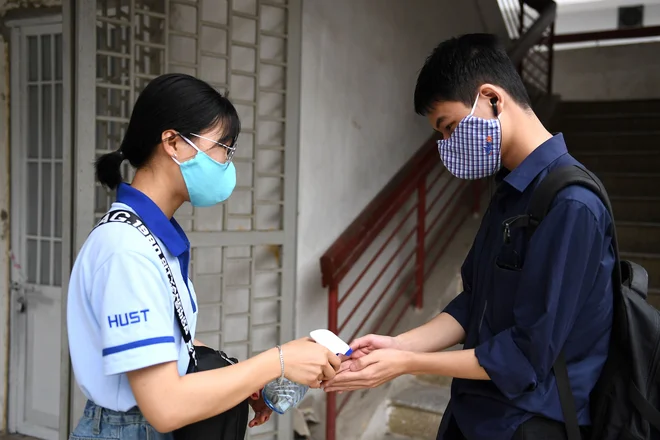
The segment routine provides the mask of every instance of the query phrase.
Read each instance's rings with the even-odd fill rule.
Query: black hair
[[[122,181],[121,164],[126,158],[135,169],[144,166],[149,160],[162,140],[160,135],[170,128],[186,136],[195,133],[201,133],[219,124],[223,127],[222,137],[217,141],[227,144],[234,145],[240,132],[240,122],[237,111],[230,101],[204,81],[185,74],[165,74],[154,79],[146,86],[136,101],[123,140],[119,149],[98,158],[96,162],[96,177],[99,182],[110,189],[115,189]]]
[[[505,49],[493,34],[467,34],[444,41],[438,45],[427,59],[419,74],[414,95],[414,103],[416,114],[427,115],[436,103],[447,101],[457,101],[472,107],[480,86],[487,83],[498,86],[505,90],[517,104],[527,109],[531,107],[531,101],[524,85]]]

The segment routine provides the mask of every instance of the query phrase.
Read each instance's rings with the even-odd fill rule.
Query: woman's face
[[[219,163],[227,163],[229,152],[232,147],[231,145],[221,143],[219,140],[223,135],[222,127],[218,127],[201,133],[196,133],[188,135],[176,134],[177,149],[179,152],[177,155],[177,160],[183,163],[193,158],[198,152],[190,143],[194,144],[198,149],[206,154]]]

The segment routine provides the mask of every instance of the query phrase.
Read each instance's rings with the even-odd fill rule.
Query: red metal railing
[[[320,260],[323,286],[328,288],[328,328],[347,341],[366,333],[392,333],[412,304],[420,309],[423,305],[424,282],[443,254],[470,212],[478,212],[482,185],[478,182],[461,181],[451,177],[440,161],[435,140],[431,138],[404,166],[325,253]],[[518,4],[520,8],[503,14],[505,21],[517,17],[515,42],[510,51],[511,58],[518,66],[533,99],[551,94],[552,84],[552,50],[556,4],[549,0],[525,1],[499,0]],[[336,419],[352,393],[344,395],[338,408],[336,394],[327,394],[326,440],[336,440]]]
[[[328,328],[347,341],[366,333],[392,333],[411,304],[420,309],[423,305],[423,285],[429,274],[470,212],[479,210],[479,182],[470,183],[453,178],[440,163],[435,136],[427,142],[363,211],[321,258],[323,285],[329,289],[329,303]],[[337,410],[336,394],[332,393],[327,396],[327,440],[335,440],[335,419],[352,394],[345,394]]]

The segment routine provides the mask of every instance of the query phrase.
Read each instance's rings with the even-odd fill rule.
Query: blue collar
[[[558,133],[535,149],[522,163],[504,177],[504,181],[517,190],[522,193],[536,178],[540,173],[559,158],[567,153],[567,148],[562,134]]]
[[[159,207],[147,196],[138,190],[125,183],[121,183],[117,190],[117,202],[130,206],[144,222],[153,234],[160,239],[167,248],[174,256],[179,257],[190,249],[190,244],[183,230],[174,218],[168,219]]]

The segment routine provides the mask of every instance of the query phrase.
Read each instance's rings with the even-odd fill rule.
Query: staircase
[[[644,101],[606,102],[562,102],[555,114],[553,128],[564,133],[569,151],[574,157],[599,176],[609,193],[613,208],[622,257],[642,265],[649,272],[649,302],[660,309],[660,100]]]
[[[450,398],[450,392],[451,378],[436,376],[421,376],[416,379],[416,384],[407,388],[391,399],[391,410],[388,422],[389,432],[403,439],[435,439],[442,417]]]

